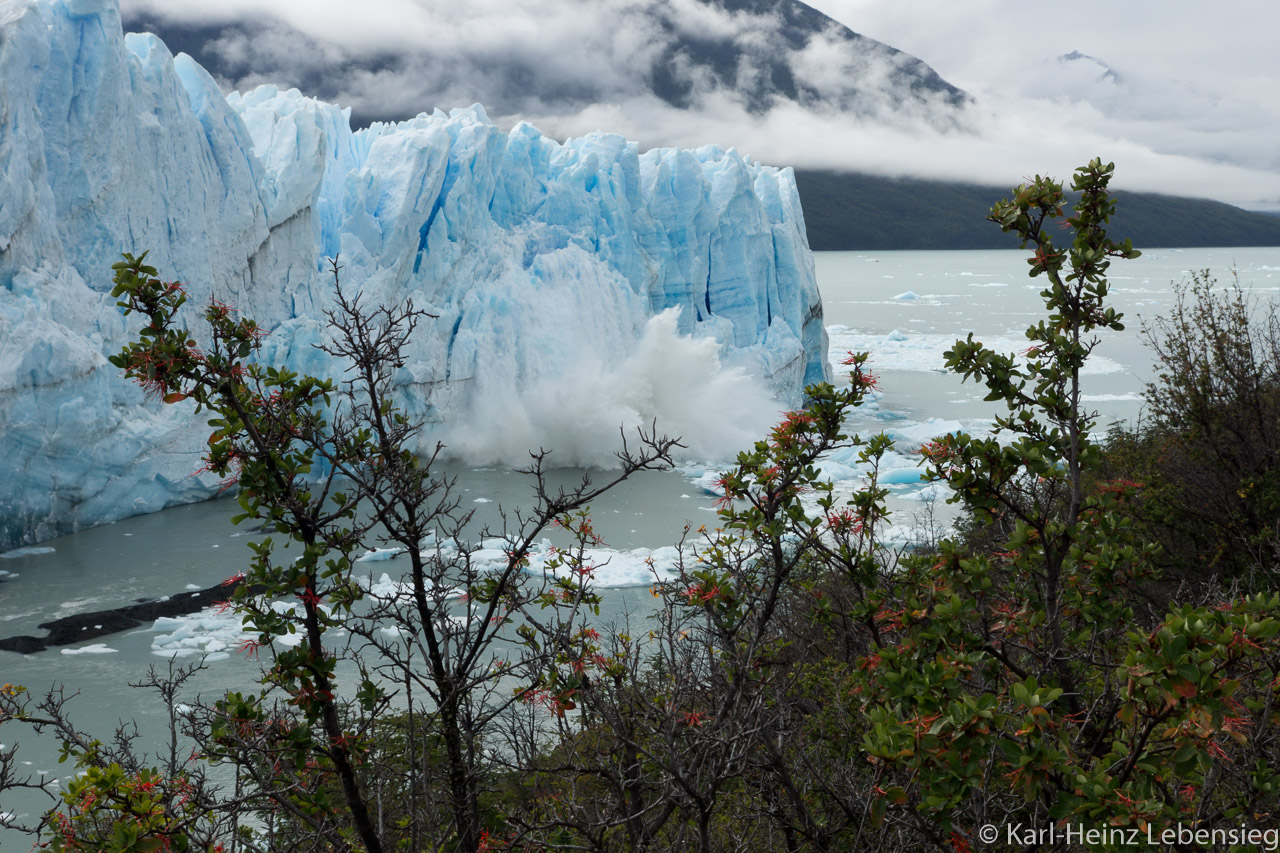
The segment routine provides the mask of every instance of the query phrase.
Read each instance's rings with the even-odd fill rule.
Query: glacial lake
[[[857,411],[850,426],[862,434],[886,431],[898,440],[890,503],[901,539],[907,540],[931,494],[912,469],[918,444],[952,429],[985,432],[996,410],[979,388],[943,371],[944,351],[967,333],[1004,352],[1018,352],[1028,347],[1022,331],[1041,314],[1042,279],[1028,279],[1024,252],[1000,251],[817,253],[815,257],[834,364],[849,350],[868,350],[882,389],[876,402]],[[134,518],[46,542],[28,552],[0,555],[0,637],[39,632],[35,626],[51,619],[210,586],[242,569],[251,532],[230,525],[235,503],[226,498]],[[153,695],[129,688],[153,663],[162,671],[174,651],[209,651],[213,660],[191,690],[211,697],[229,687],[252,688],[258,667],[234,653],[234,626],[208,615],[100,638],[90,643],[28,655],[0,652],[0,682],[24,684],[37,694],[57,683],[81,694],[73,705],[78,721],[98,737],[108,737],[119,719],[138,719],[141,730],[156,731],[167,715]],[[1147,250],[1141,258],[1111,266],[1111,303],[1126,315],[1126,332],[1101,341],[1086,377],[1086,400],[1104,422],[1138,418],[1143,384],[1152,376],[1151,355],[1140,342],[1141,321],[1167,312],[1173,301],[1172,283],[1208,268],[1223,286],[1233,270],[1260,301],[1280,300],[1280,248]],[[647,612],[651,579],[643,559],[678,540],[686,524],[695,528],[714,519],[713,495],[703,488],[717,465],[692,461],[675,472],[645,474],[594,505],[592,514],[609,550],[603,621]],[[507,470],[493,467],[456,469],[463,506],[491,521],[529,501],[529,483]],[[56,763],[56,747],[11,724],[0,729],[0,749],[14,749],[24,769],[54,777],[68,770]],[[847,490],[856,486],[859,474],[848,456],[830,461],[826,471]],[[28,815],[46,805],[34,799],[0,800],[0,811]],[[364,564],[374,580],[398,565],[392,560]],[[22,851],[24,841],[0,831],[0,847]],[[557,473],[567,483],[582,473],[566,470]]]

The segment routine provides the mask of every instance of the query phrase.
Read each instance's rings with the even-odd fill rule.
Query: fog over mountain
[[[563,138],[603,128],[637,139],[643,147],[713,143],[736,147],[762,161],[803,167],[1007,185],[1039,171],[1065,177],[1073,167],[1098,154],[1118,162],[1120,185],[1138,190],[1209,197],[1252,209],[1280,209],[1280,150],[1273,131],[1280,121],[1280,84],[1274,74],[1252,73],[1227,90],[1178,79],[1152,59],[1158,47],[1125,35],[1135,15],[1125,6],[1115,27],[1057,20],[1049,11],[1016,13],[995,0],[969,5],[910,0],[645,0],[367,0],[361,3],[289,0],[123,0],[125,29],[156,31],[174,51],[190,52],[229,91],[271,82],[350,106],[356,125],[479,102],[504,127],[523,119]],[[1202,23],[1196,49],[1178,48],[1192,65],[1218,48],[1213,25]],[[861,33],[864,19],[880,40]],[[1151,0],[1135,0],[1134,6],[1151,11]],[[1083,0],[1085,12],[1102,0]]]
[[[155,3],[125,2],[123,11],[125,28],[157,32],[173,51],[188,51],[229,88],[246,89],[261,83],[286,83],[312,95],[351,104],[355,122],[404,118],[420,111],[482,102],[491,115],[509,118],[567,115],[604,104],[663,106],[689,112],[716,109],[718,100],[756,116],[788,104],[885,121],[899,113],[951,127],[968,97],[918,59],[856,33],[803,3],[771,0],[552,0],[534,9],[482,0],[467,5],[465,17],[438,3],[418,4],[422,38],[365,21],[367,37],[315,26],[315,17],[294,15],[284,6],[264,16],[246,16],[231,4],[201,15]]]

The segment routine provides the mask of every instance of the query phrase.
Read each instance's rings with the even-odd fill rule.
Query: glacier
[[[412,302],[438,316],[421,329],[396,380],[408,409],[471,461],[510,459],[548,440],[563,464],[605,462],[619,425],[649,422],[691,439],[691,452],[710,454],[716,442],[741,440],[809,383],[830,378],[819,294],[793,174],[719,148],[638,150],[636,144],[605,132],[560,142],[523,123],[503,132],[476,106],[352,130],[348,110],[271,86],[225,96],[205,69],[149,34],[123,34],[116,0],[6,0],[0,4],[0,550],[215,493],[211,477],[193,475],[207,433],[189,408],[150,401],[106,362],[132,331],[111,298],[111,265],[121,253],[145,251],[164,277],[185,281],[195,307],[216,296],[271,330],[262,357],[319,375],[341,374],[317,349],[332,288],[326,258],[339,257],[344,287],[361,292],[366,304]]]

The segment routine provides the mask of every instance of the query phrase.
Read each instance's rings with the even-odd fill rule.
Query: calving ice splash
[[[613,363],[585,353],[561,373],[545,376],[506,395],[489,395],[475,401],[468,416],[444,428],[444,440],[452,451],[479,465],[494,459],[513,464],[527,463],[530,448],[554,448],[553,461],[609,468],[620,443],[619,431],[635,436],[635,428],[647,428],[654,422],[666,433],[680,438],[689,459],[728,459],[766,433],[778,417],[780,404],[759,377],[740,366],[728,367],[722,362],[718,340],[679,333],[680,308],[671,308],[648,320],[633,351]]]
[[[110,265],[123,251],[142,252],[163,275],[186,282],[193,307],[219,298],[271,330],[262,357],[307,373],[340,377],[344,369],[312,346],[324,339],[332,285],[324,259],[339,256],[343,285],[369,305],[412,302],[437,316],[418,330],[396,379],[407,413],[427,420],[470,461],[517,458],[532,446],[557,448],[559,464],[608,462],[618,428],[656,420],[701,455],[724,454],[762,431],[783,401],[795,403],[804,384],[830,377],[816,280],[792,173],[717,148],[640,150],[621,137],[601,133],[559,143],[526,124],[502,131],[476,106],[353,131],[341,108],[269,86],[226,97],[200,65],[149,35],[123,35],[117,5],[109,0],[33,0],[0,9],[0,407],[0,548],[212,495],[214,480],[192,476],[208,431],[189,409],[150,402],[105,361],[134,333],[110,297]]]

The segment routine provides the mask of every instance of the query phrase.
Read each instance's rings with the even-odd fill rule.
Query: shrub
[[[1237,282],[1222,290],[1205,270],[1177,287],[1177,300],[1171,313],[1144,327],[1143,337],[1157,357],[1157,379],[1145,387],[1146,419],[1135,428],[1113,432],[1105,462],[1111,472],[1146,483],[1136,521],[1148,536],[1162,545],[1161,565],[1172,581],[1238,582],[1255,591],[1280,589],[1280,321],[1273,306],[1253,306]]]
[[[1095,343],[1094,329],[1121,329],[1119,315],[1105,305],[1109,259],[1136,255],[1129,244],[1112,242],[1104,228],[1114,208],[1106,189],[1113,168],[1096,160],[1077,172],[1074,187],[1083,194],[1068,222],[1074,233],[1070,249],[1059,249],[1043,228],[1062,208],[1061,186],[1040,178],[994,208],[991,218],[1032,246],[1031,276],[1045,276],[1048,319],[1029,328],[1026,362],[993,352],[971,338],[947,355],[954,370],[985,383],[991,400],[1005,400],[1010,410],[991,437],[946,435],[924,450],[934,479],[946,482],[977,524],[999,523],[1012,532],[998,549],[972,554],[947,545],[933,561],[913,561],[885,594],[878,620],[885,630],[865,684],[863,712],[872,726],[865,741],[878,794],[872,817],[887,822],[889,813],[918,842],[969,849],[1041,844],[1045,827],[1162,829],[1177,824],[1263,828],[1277,784],[1280,752],[1270,731],[1277,688],[1280,597],[1222,598],[1211,607],[1175,606],[1152,627],[1137,626],[1134,609],[1154,548],[1143,544],[1124,508],[1140,490],[1139,484],[1092,477],[1102,455],[1080,397],[1080,371]],[[996,836],[978,834],[982,825],[1000,828]]]

